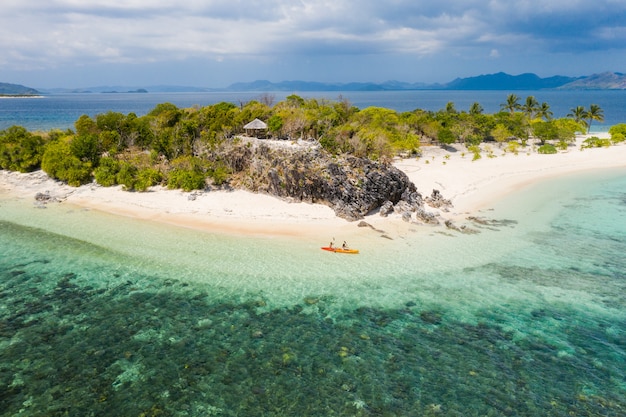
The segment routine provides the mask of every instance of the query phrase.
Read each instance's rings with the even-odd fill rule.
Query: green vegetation
[[[609,133],[611,136],[611,142],[614,144],[620,143],[626,141],[626,124],[618,124],[613,126],[609,129]]]
[[[542,152],[568,148],[574,140],[576,133],[588,131],[592,121],[603,121],[603,110],[593,103],[588,110],[581,106],[575,107],[567,118],[553,119],[548,103],[539,103],[532,95],[523,100],[515,94],[509,94],[498,113],[486,115],[480,103],[473,103],[467,111],[458,110],[451,101],[440,111],[415,110],[401,113],[390,109],[374,107],[359,110],[342,97],[335,101],[308,99],[292,95],[272,106],[272,97],[264,97],[239,106],[224,102],[204,107],[181,109],[171,103],[161,103],[144,116],[108,112],[92,117],[83,114],[75,123],[75,130],[34,134],[19,126],[0,131],[0,168],[24,172],[41,168],[53,178],[75,185],[95,181],[104,186],[122,185],[128,191],[143,191],[154,185],[191,190],[223,185],[238,176],[239,183],[246,183],[244,169],[251,154],[250,143],[242,143],[236,137],[245,133],[243,126],[255,118],[266,121],[268,126],[267,137],[271,139],[294,140],[304,139],[318,144],[331,155],[350,155],[386,162],[397,156],[419,156],[423,145],[451,146],[455,144],[466,145],[476,161],[481,157],[481,145],[496,144],[506,152],[517,154],[531,139],[539,141]],[[626,140],[626,125],[618,125],[611,129],[612,144]],[[487,157],[495,157],[491,147],[486,145]],[[587,146],[596,146],[597,142],[589,141]]]
[[[582,105],[571,109],[571,113],[568,114],[568,117],[573,118],[576,122],[580,124],[584,127],[586,127],[586,132],[587,134],[590,130],[593,119],[599,122],[604,122],[604,114],[602,110],[599,105],[595,104],[591,104],[589,109],[585,109]]]
[[[50,177],[66,182],[72,186],[78,186],[91,181],[92,163],[83,161],[72,153],[71,142],[63,138],[48,145],[46,148],[42,158],[41,167]]]
[[[0,168],[13,171],[26,172],[39,168],[42,158],[45,142],[41,136],[32,134],[22,127],[14,126],[4,131],[0,131]]]
[[[544,144],[538,148],[538,153],[543,154],[556,154],[557,152],[557,150],[555,146],[551,144]]]
[[[594,136],[585,140],[582,145],[581,148],[588,148],[607,147],[611,146],[611,140],[609,139],[602,139],[595,136]]]

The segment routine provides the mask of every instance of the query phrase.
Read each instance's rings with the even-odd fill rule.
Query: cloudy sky
[[[266,79],[271,81],[296,80],[333,82],[397,80],[411,82],[447,82],[457,78],[503,71],[512,74],[533,72],[541,76],[562,75],[578,76],[607,71],[626,72],[626,0],[210,0],[3,0],[0,9],[0,81],[43,88],[112,85],[136,86],[162,84],[222,87],[234,82]]]

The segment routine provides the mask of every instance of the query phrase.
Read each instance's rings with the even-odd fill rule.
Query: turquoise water
[[[480,215],[505,222],[481,226],[479,235],[458,235],[434,228],[415,228],[393,241],[373,236],[352,244],[362,250],[359,256],[339,256],[318,250],[327,239],[298,241],[282,238],[243,238],[204,233],[57,205],[37,210],[30,201],[0,197],[0,416],[626,416],[626,174],[623,170],[558,178],[519,192]]]

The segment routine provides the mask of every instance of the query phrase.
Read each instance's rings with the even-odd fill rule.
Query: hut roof
[[[251,122],[245,125],[244,128],[245,129],[267,129],[267,124],[257,118]]]

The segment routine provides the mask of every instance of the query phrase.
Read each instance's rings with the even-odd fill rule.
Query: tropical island
[[[576,106],[566,118],[553,119],[549,103],[539,103],[532,95],[524,99],[509,93],[496,114],[485,114],[480,104],[475,102],[468,110],[458,110],[452,102],[438,112],[418,110],[401,113],[383,108],[358,109],[342,97],[337,101],[306,99],[293,94],[275,105],[271,95],[267,94],[239,106],[229,103],[182,109],[170,103],[159,104],[145,116],[109,112],[92,117],[84,115],[77,120],[73,131],[30,132],[17,125],[0,132],[0,169],[33,175],[39,187],[29,187],[27,177],[3,171],[2,188],[22,193],[32,191],[40,202],[66,200],[85,206],[128,214],[150,218],[160,211],[179,214],[178,223],[211,229],[225,221],[257,223],[259,217],[285,223],[285,231],[291,233],[287,219],[322,220],[332,227],[346,226],[346,221],[367,220],[366,224],[379,231],[378,220],[389,216],[414,224],[441,224],[464,233],[474,229],[454,223],[473,216],[487,202],[474,191],[491,183],[488,193],[492,199],[498,194],[492,177],[498,176],[500,188],[527,180],[532,172],[542,176],[602,167],[624,166],[623,146],[599,156],[593,151],[625,143],[626,124],[614,125],[604,137],[587,135],[592,124],[603,121],[603,111],[598,105]],[[270,227],[250,225],[260,232]],[[290,204],[286,212],[284,202],[309,204]]]

